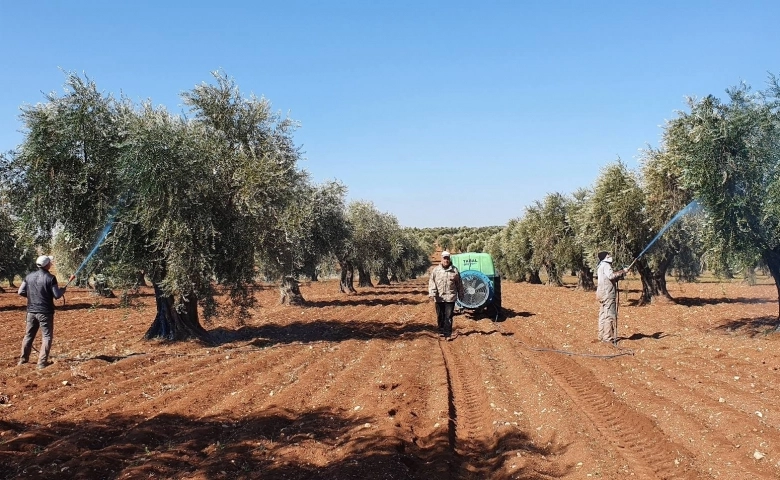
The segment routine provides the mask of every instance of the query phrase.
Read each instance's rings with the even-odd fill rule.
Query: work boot
[[[44,369],[45,368],[51,364],[50,362],[46,362],[42,363],[38,363],[36,368],[40,370]]]
[[[20,366],[28,363],[28,360],[23,358],[18,361],[17,366]]]

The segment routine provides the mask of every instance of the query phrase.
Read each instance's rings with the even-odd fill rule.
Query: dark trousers
[[[446,336],[450,336],[452,332],[453,322],[453,315],[455,302],[436,302],[436,310],[438,327],[439,331]]]
[[[53,320],[54,314],[32,313],[27,313],[25,336],[22,343],[21,355],[20,359],[28,362],[33,342],[40,327],[42,333],[42,338],[41,347],[39,354],[38,364],[46,364],[51,346],[53,337]]]

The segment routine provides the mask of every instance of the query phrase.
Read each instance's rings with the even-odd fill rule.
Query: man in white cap
[[[597,298],[600,303],[598,330],[598,340],[615,344],[617,343],[617,306],[616,301],[618,281],[624,277],[628,270],[613,271],[612,266],[613,259],[609,252],[602,251],[598,253],[598,258],[600,262],[597,269],[598,283],[596,294]]]
[[[447,250],[441,252],[441,263],[431,271],[429,279],[429,297],[435,302],[439,335],[450,341],[452,338],[453,316],[455,303],[458,297],[464,295],[462,282],[458,269],[451,264],[450,254]]]
[[[52,265],[51,257],[44,255],[36,259],[37,270],[27,275],[18,290],[18,294],[27,298],[26,332],[22,344],[19,366],[28,362],[33,342],[39,328],[42,332],[41,348],[39,352],[38,365],[39,370],[48,366],[48,358],[53,338],[54,300],[62,297],[65,293],[66,287],[59,288],[56,277],[49,272]],[[71,276],[70,280],[76,277]]]

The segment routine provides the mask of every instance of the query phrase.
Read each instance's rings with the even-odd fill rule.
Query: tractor
[[[456,305],[459,310],[470,310],[476,312],[486,312],[490,314],[494,321],[498,321],[501,315],[501,281],[499,273],[495,267],[491,256],[487,253],[468,252],[451,255],[452,264],[459,270],[464,290],[464,297],[458,299]]]

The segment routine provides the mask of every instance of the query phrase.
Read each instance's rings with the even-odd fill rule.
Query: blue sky
[[[338,178],[348,186],[350,199],[371,200],[380,210],[393,213],[405,227],[502,225],[549,192],[569,193],[592,185],[602,168],[619,157],[636,169],[640,148],[658,145],[663,122],[685,107],[685,96],[723,95],[726,88],[742,81],[763,90],[770,72],[779,74],[780,2],[766,1],[500,1],[309,1],[261,2],[139,1],[129,2],[0,0],[0,58],[4,68],[0,80],[0,151],[10,150],[22,141],[19,106],[43,101],[43,92],[62,91],[63,70],[87,74],[105,92],[164,105],[172,112],[182,112],[179,93],[211,78],[210,71],[220,69],[234,78],[244,93],[266,96],[276,109],[302,123],[294,138],[306,154],[302,165],[317,182]]]

